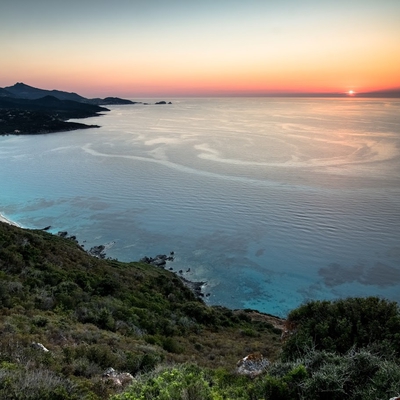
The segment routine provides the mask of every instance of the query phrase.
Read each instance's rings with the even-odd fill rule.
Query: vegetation
[[[161,268],[141,263],[125,263],[97,258],[87,254],[76,242],[40,231],[26,230],[0,223],[0,398],[14,400],[32,399],[65,400],[86,399],[90,400],[183,399],[191,400],[328,399],[388,399],[400,394],[400,314],[398,304],[377,298],[352,298],[335,301],[312,301],[289,313],[282,341],[280,330],[272,325],[274,318],[249,310],[235,311],[220,307],[208,307],[174,274]],[[237,373],[236,364],[242,357],[259,351],[272,362],[262,372],[251,377]],[[112,374],[103,374],[110,367],[135,378],[115,380]]]
[[[104,399],[121,389],[101,376],[108,367],[134,375],[151,370],[160,363],[179,363],[192,362],[201,367],[234,369],[237,361],[250,352],[258,351],[275,360],[280,348],[280,330],[276,328],[261,314],[231,310],[221,307],[208,307],[172,272],[143,263],[124,263],[113,260],[103,260],[89,255],[74,241],[41,231],[23,229],[0,223],[0,364],[0,399],[23,399],[27,395],[19,383],[35,380],[38,386],[37,397],[32,390],[29,398],[46,399],[44,391],[48,389],[51,400],[57,398],[50,383],[59,380],[58,389],[60,398],[71,399],[77,398]],[[41,343],[50,351],[46,352],[32,347],[32,343]]]
[[[283,356],[284,360],[292,360],[303,355],[310,348],[340,354],[344,354],[353,348],[370,348],[383,354],[395,353],[396,357],[400,357],[400,316],[398,304],[374,297],[368,298],[352,298],[340,300],[334,302],[324,301],[318,301],[310,302],[292,311],[289,315],[286,323],[288,330],[287,334],[288,338],[284,347]]]

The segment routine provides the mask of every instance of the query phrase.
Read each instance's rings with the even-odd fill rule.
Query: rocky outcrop
[[[89,254],[98,258],[104,259],[106,255],[105,251],[106,247],[103,245],[97,245],[99,246],[94,246],[87,251],[88,253]]]
[[[207,283],[202,281],[198,282],[191,281],[181,276],[180,277],[181,281],[183,282],[185,286],[191,290],[198,298],[203,298],[204,296],[203,289],[206,284]],[[208,294],[205,296],[207,297],[210,295]]]
[[[141,259],[140,262],[145,262],[143,263],[154,265],[154,266],[165,267],[167,261],[173,261],[174,259],[174,252],[170,252],[170,255],[168,256],[164,254],[161,254],[154,257],[155,258],[146,256]]]

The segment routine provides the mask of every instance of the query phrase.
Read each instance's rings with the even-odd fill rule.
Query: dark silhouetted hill
[[[15,85],[4,88],[7,92],[18,98],[25,99],[34,100],[42,98],[46,96],[51,96],[56,98],[60,100],[67,100],[96,105],[128,104],[134,104],[136,103],[129,100],[123,99],[116,97],[108,97],[104,99],[99,98],[89,99],[72,92],[68,92],[57,90],[48,90],[36,88],[25,84],[18,81]],[[1,97],[1,91],[0,94]]]

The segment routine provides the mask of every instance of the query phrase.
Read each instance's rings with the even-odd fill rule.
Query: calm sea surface
[[[207,302],[235,308],[251,308],[281,316],[308,299],[334,299],[339,297],[377,295],[400,302],[400,100],[378,99],[313,99],[226,98],[222,99],[171,99],[174,104],[161,106],[152,105],[110,106],[111,112],[83,122],[101,124],[101,128],[46,135],[0,137],[0,212],[25,227],[42,228],[50,224],[54,233],[65,229],[87,247],[106,243],[108,256],[127,261],[174,251],[176,259],[167,266],[191,280],[206,281]]]

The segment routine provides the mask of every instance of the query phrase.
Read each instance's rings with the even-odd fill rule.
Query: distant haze
[[[206,0],[198,1],[176,0],[120,0],[112,1],[72,0],[68,1],[44,0],[3,0],[0,14],[0,39],[1,65],[0,88],[12,85],[17,81],[41,88],[76,92],[87,97],[119,96],[131,98],[165,96],[210,96],[241,95],[246,96],[297,93],[324,93],[373,92],[400,88],[400,0],[332,0],[278,1],[254,0]]]

